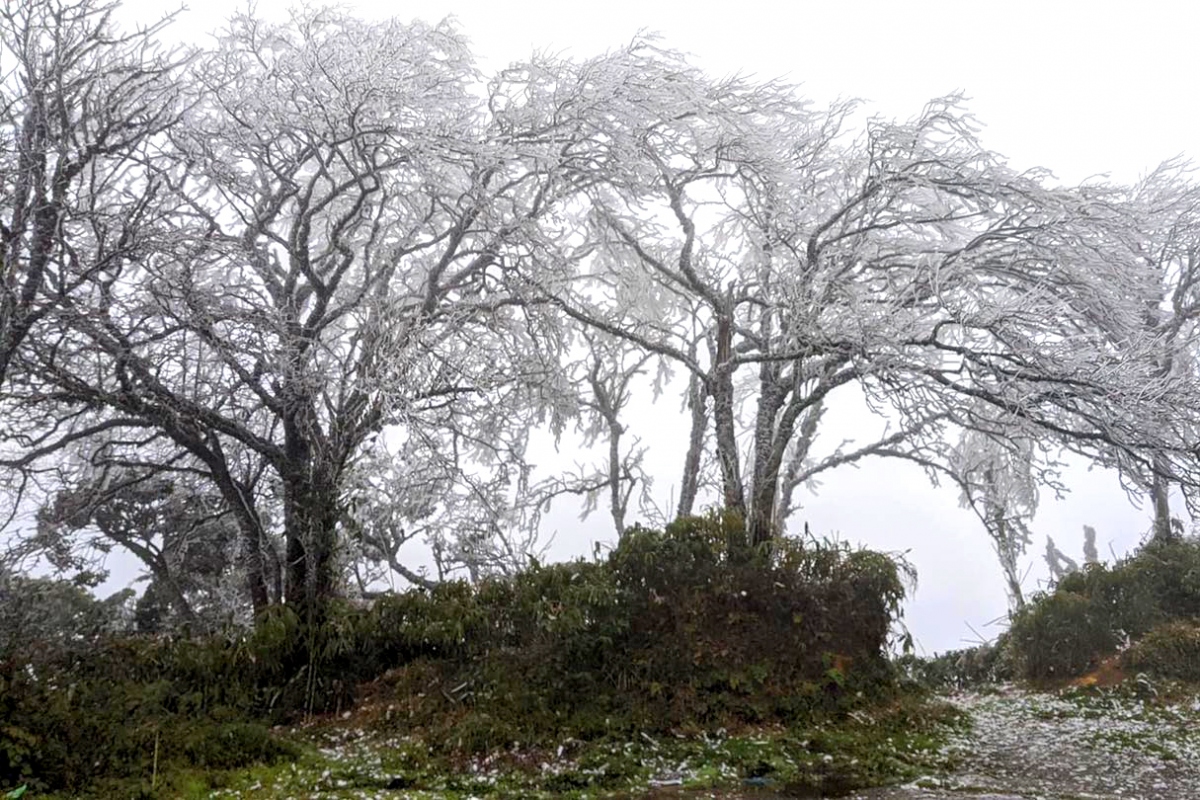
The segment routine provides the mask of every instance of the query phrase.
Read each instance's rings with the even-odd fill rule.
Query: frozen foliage
[[[954,452],[950,473],[959,483],[962,490],[961,503],[975,512],[990,536],[1004,575],[1011,608],[1019,608],[1024,604],[1019,563],[1032,540],[1030,525],[1037,508],[1038,488],[1033,472],[1035,443],[1028,439],[1014,437],[1004,440],[978,430],[968,429],[963,434],[958,447]]]
[[[774,536],[791,513],[795,489],[828,469],[872,454],[911,458],[934,472],[953,467],[948,437],[965,430],[1002,442],[1024,439],[1046,444],[1031,450],[1030,475],[1053,478],[1056,463],[1047,456],[1062,446],[1137,475],[1192,484],[1192,411],[1176,407],[1195,390],[1194,374],[1155,367],[1166,336],[1145,324],[1147,309],[1159,305],[1161,279],[1140,260],[1126,196],[1107,187],[1049,190],[1039,173],[1016,174],[981,146],[956,97],[937,101],[910,122],[870,121],[860,136],[846,129],[851,105],[812,111],[787,86],[712,79],[645,42],[585,65],[544,64],[531,80],[543,94],[588,96],[590,175],[604,169],[607,179],[589,190],[588,237],[569,282],[545,280],[546,290],[572,319],[619,337],[689,373],[694,448],[704,448],[710,431],[721,501],[745,513],[756,541]],[[824,406],[853,386],[898,421],[898,428],[878,441],[844,446],[818,457],[813,446]],[[682,479],[682,512],[694,502],[702,460],[689,450]]]
[[[832,469],[872,455],[908,459],[957,484],[994,539],[1015,604],[1021,601],[1016,569],[1041,486],[1059,487],[1057,455],[1066,450],[1119,469],[1130,490],[1153,495],[1160,533],[1171,486],[1195,502],[1200,406],[1194,355],[1198,194],[1186,165],[1169,163],[1135,186],[1051,188],[1041,172],[1017,173],[984,147],[958,97],[935,100],[911,120],[853,123],[855,103],[815,109],[788,85],[709,77],[650,38],[583,62],[539,54],[485,79],[452,24],[366,22],[337,9],[300,8],[282,25],[239,14],[214,41],[173,61],[154,50],[154,29],[124,38],[107,23],[108,5],[90,0],[65,16],[38,0],[0,18],[6,72],[0,134],[4,292],[0,320],[4,475],[17,499],[104,484],[117,472],[205,487],[236,534],[235,569],[255,610],[283,601],[317,610],[333,595],[390,571],[418,584],[460,570],[473,577],[510,571],[537,554],[540,518],[553,498],[573,494],[607,510],[618,532],[649,512],[682,516],[712,497],[744,516],[753,542],[779,536],[797,505],[797,491]],[[652,509],[632,401],[648,391],[679,392],[688,425],[676,508]],[[601,457],[535,481],[526,446],[537,431],[578,433]],[[890,422],[880,438],[819,443],[824,409],[858,395]],[[404,548],[418,540],[433,550],[439,575],[418,574]],[[146,545],[167,552],[167,533],[151,531]]]

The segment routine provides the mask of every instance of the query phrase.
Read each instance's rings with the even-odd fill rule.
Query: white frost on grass
[[[962,761],[952,782],[958,787],[1052,798],[1142,798],[1158,800],[1194,800],[1200,796],[1200,716],[1194,700],[1172,703],[1143,700],[1127,693],[1093,689],[1053,694],[1004,687],[995,694],[963,693],[949,699],[973,717],[974,729],[952,736],[945,753]]]

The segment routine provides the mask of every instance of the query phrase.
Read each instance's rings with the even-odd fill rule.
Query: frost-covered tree
[[[1106,316],[1100,303],[1090,316],[1091,334],[1111,354],[1126,361],[1129,372],[1146,376],[1146,402],[1140,407],[1131,402],[1127,411],[1156,443],[1144,449],[1100,446],[1091,450],[1102,464],[1116,468],[1130,493],[1149,496],[1155,538],[1172,538],[1179,524],[1172,516],[1169,502],[1172,486],[1180,489],[1190,509],[1195,507],[1194,442],[1200,438],[1190,411],[1196,404],[1186,396],[1197,387],[1196,337],[1200,308],[1200,193],[1189,163],[1178,159],[1166,161],[1132,186],[1090,185],[1079,191],[1092,202],[1086,207],[1092,238],[1090,245],[1101,261],[1126,271],[1129,295],[1111,299],[1113,311]],[[1174,409],[1154,401],[1154,392],[1169,386],[1182,405]],[[1136,383],[1123,388],[1133,402],[1138,399]],[[1104,290],[1104,278],[1093,291]]]
[[[575,271],[543,289],[571,317],[671,363],[689,376],[689,407],[695,412],[692,443],[712,442],[722,504],[745,515],[754,542],[775,536],[793,510],[795,489],[826,470],[871,455],[919,455],[948,464],[947,438],[965,428],[1003,439],[1011,427],[1032,428],[1061,446],[1107,462],[1159,460],[1184,481],[1197,478],[1188,431],[1195,430],[1194,382],[1160,374],[1130,353],[1152,352],[1156,343],[1139,324],[1151,285],[1125,252],[1104,250],[1123,211],[1107,195],[1049,188],[1041,173],[1015,173],[979,143],[972,122],[953,98],[933,103],[918,117],[901,123],[872,118],[857,135],[846,124],[852,105],[813,111],[787,86],[712,79],[648,42],[638,42],[624,50],[581,64],[545,60],[527,74],[524,107],[534,113],[538,98],[586,95],[587,105],[570,108],[576,125],[587,126],[588,224]],[[821,456],[814,447],[823,409],[856,391],[893,420],[894,428],[879,440],[848,444]],[[690,448],[681,495],[692,501],[701,460]],[[1159,425],[1154,415],[1171,415],[1174,426]]]
[[[129,604],[133,591],[125,589],[100,601],[88,591],[89,585],[58,579],[16,574],[0,568],[0,654],[10,657],[32,648],[34,652],[71,647],[100,635],[126,631],[129,627]]]
[[[1079,570],[1078,562],[1068,556],[1057,547],[1052,537],[1047,536],[1044,558],[1051,580],[1057,582],[1066,576]]]
[[[1033,441],[1014,435],[1002,440],[976,430],[967,430],[963,434],[952,459],[949,472],[961,489],[961,503],[975,513],[990,537],[1004,576],[1011,609],[1016,610],[1024,605],[1024,594],[1022,589],[1021,560],[1032,541],[1031,524],[1037,509],[1039,497],[1038,482],[1034,472],[1036,446]]]
[[[641,386],[680,387],[688,424],[677,513],[690,513],[708,488],[746,520],[754,543],[780,535],[803,487],[831,469],[871,456],[906,457],[942,474],[955,469],[1010,562],[1034,499],[1017,488],[1052,478],[1061,448],[1118,468],[1134,483],[1199,487],[1200,376],[1190,367],[1191,299],[1167,315],[1163,286],[1190,286],[1189,246],[1168,220],[1189,208],[1182,187],[1052,189],[1042,173],[1016,173],[983,146],[956,97],[933,102],[911,121],[855,120],[853,103],[816,110],[787,85],[710,77],[647,39],[586,62],[539,55],[484,82],[453,26],[361,21],[341,11],[304,8],[280,25],[238,15],[212,46],[193,52],[187,74],[135,71],[104,97],[138,110],[111,131],[139,131],[137,140],[103,140],[76,171],[67,145],[39,139],[77,181],[66,194],[84,213],[18,236],[18,217],[55,206],[21,199],[20,186],[58,186],[4,145],[12,222],[5,222],[6,265],[29,277],[37,247],[57,266],[8,297],[35,297],[37,313],[16,310],[9,384],[0,389],[4,464],[22,489],[84,486],[117,469],[210,488],[239,532],[238,566],[256,611],[280,600],[315,611],[347,581],[388,571],[422,583],[400,549],[417,538],[433,549],[439,572],[502,573],[530,557],[544,501],[562,492],[604,497],[618,531],[628,524],[636,490],[646,485],[628,412]],[[599,467],[534,482],[526,448],[532,430],[572,430],[607,451]],[[889,421],[884,434],[828,447],[819,440],[827,408],[863,399]],[[109,112],[97,90],[80,96],[81,131]]]
[[[116,4],[99,0],[30,0],[5,4],[0,10],[0,380],[4,380],[23,341],[51,308],[69,298],[79,285],[104,269],[109,260],[125,257],[137,247],[137,230],[155,190],[142,163],[152,151],[152,140],[178,119],[177,88],[171,79],[178,65],[156,48],[155,35],[164,22],[125,35],[109,23]]]
[[[1180,160],[1167,161],[1122,193],[1128,221],[1124,239],[1138,266],[1147,271],[1156,288],[1145,298],[1142,313],[1143,336],[1153,341],[1153,349],[1145,355],[1160,380],[1195,378],[1198,368],[1196,344],[1200,310],[1200,186],[1195,183],[1192,165]],[[1148,492],[1154,517],[1153,537],[1167,540],[1175,534],[1169,501],[1171,486],[1177,482],[1171,463],[1160,454],[1148,460],[1122,460],[1123,473],[1134,487]],[[1153,422],[1165,428],[1176,427],[1180,421],[1175,415],[1163,414]],[[1178,483],[1192,506],[1194,502],[1195,485],[1185,480]],[[1181,436],[1195,435],[1193,430],[1179,430]]]
[[[578,355],[563,365],[572,392],[570,399],[574,407],[575,431],[585,449],[603,444],[603,458],[596,464],[575,463],[574,468],[546,478],[529,488],[530,500],[547,509],[556,498],[564,495],[583,498],[582,518],[586,518],[603,504],[612,520],[614,534],[622,535],[631,523],[630,511],[638,511],[643,518],[657,513],[648,494],[654,480],[642,466],[646,450],[638,438],[629,433],[629,409],[637,388],[657,394],[662,390],[654,384],[662,371],[654,369],[656,356],[630,348],[622,339],[591,328],[578,330]],[[563,431],[553,431],[560,445]]]
[[[244,581],[238,582],[241,546],[239,532],[221,498],[204,485],[187,485],[179,476],[165,477],[158,471],[117,470],[97,473],[91,482],[63,490],[37,512],[37,534],[27,541],[25,547],[61,572],[100,575],[104,556],[120,547],[140,560],[148,586],[137,608],[137,625],[141,630],[166,630],[182,623],[194,631],[213,630],[223,624],[246,617],[249,603]]]
[[[132,459],[150,443],[174,469],[201,476],[216,488],[247,541],[245,569],[256,610],[276,600],[268,575],[275,540],[281,539],[285,601],[314,610],[340,588],[349,474],[376,438],[398,434],[439,461],[506,468],[544,408],[542,385],[555,377],[536,334],[535,315],[514,288],[513,266],[535,245],[525,231],[552,202],[555,188],[515,151],[511,134],[487,135],[476,73],[462,37],[447,25],[367,23],[333,10],[300,10],[283,26],[237,16],[212,49],[196,52],[187,85],[190,108],[155,160],[160,222],[146,233],[155,246],[114,257],[72,302],[46,317],[37,345],[25,355],[23,383],[4,399],[11,418],[20,421],[9,442],[40,436],[38,447],[9,462],[29,470],[68,447],[86,461]]]
[[[1096,564],[1100,563],[1099,555],[1096,543],[1096,531],[1092,526],[1084,525],[1083,528],[1084,535],[1083,552],[1085,564]]]

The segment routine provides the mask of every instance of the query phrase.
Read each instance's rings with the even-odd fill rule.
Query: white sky
[[[687,53],[714,74],[739,73],[797,83],[818,104],[840,97],[864,99],[872,112],[899,117],[914,116],[930,98],[963,91],[975,116],[984,124],[983,142],[1019,168],[1046,167],[1068,184],[1104,173],[1119,181],[1131,181],[1162,160],[1180,154],[1200,158],[1200,71],[1194,61],[1196,31],[1200,31],[1200,4],[1165,2],[984,1],[751,0],[723,3],[611,0],[598,4],[543,0],[419,0],[404,2],[345,2],[365,17],[395,16],[436,21],[453,14],[487,72],[541,49],[587,57],[627,43],[639,30],[658,31],[664,45]],[[1006,611],[1000,572],[984,533],[951,489],[932,490],[916,467],[876,461],[830,477],[797,517],[819,535],[833,534],[884,549],[906,551],[920,571],[920,588],[908,608],[907,623],[925,651],[942,651],[977,639],[970,626],[990,637],[999,630],[983,626]],[[1147,513],[1130,508],[1114,477],[1080,470],[1072,474],[1073,494],[1061,503],[1046,497],[1036,523],[1028,590],[1045,574],[1039,557],[1048,534],[1072,557],[1080,558],[1083,524],[1098,528],[1101,553],[1128,551],[1148,528]],[[581,527],[565,509],[553,516],[559,553],[591,553],[591,537],[603,535],[605,514]],[[184,13],[173,35],[192,38],[217,28],[228,14],[245,3],[209,0]],[[684,441],[679,439],[654,453],[664,464],[658,487],[665,495],[677,477]],[[151,0],[129,0],[122,15],[127,21],[156,19],[167,5]],[[289,3],[259,0],[257,10],[268,17],[280,14]],[[678,418],[678,404],[668,398],[650,414]],[[835,427],[852,433],[859,419],[847,410]]]

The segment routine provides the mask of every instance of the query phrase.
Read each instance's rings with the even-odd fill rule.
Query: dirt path
[[[910,786],[865,790],[850,795],[851,800],[1143,800],[1200,800],[1200,698],[1162,702],[1149,691],[1143,698],[1115,693],[1045,694],[1005,687],[996,692],[957,694],[950,699],[972,715],[975,724],[971,732],[957,735],[946,749],[959,763],[949,775],[931,776]],[[744,792],[697,795],[722,800],[783,800],[779,794]]]
[[[938,789],[912,787],[857,793],[859,800],[910,800],[961,797],[969,793],[972,797],[1113,800],[1197,800],[1200,796],[1200,700],[1193,698],[1168,702],[1159,700],[1150,686],[1142,697],[1110,692],[1063,694],[1034,693],[1008,687],[994,693],[957,695],[951,699],[971,714],[975,722],[972,732],[955,737],[948,750],[961,761],[953,774],[937,779]]]
[[[914,787],[895,787],[863,790],[848,796],[844,800],[969,800],[1027,800],[1019,795],[933,789]],[[755,790],[683,790],[671,792],[657,791],[643,796],[643,800],[798,800],[797,795]]]

